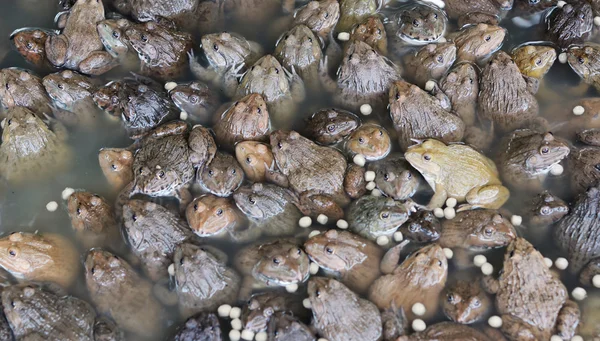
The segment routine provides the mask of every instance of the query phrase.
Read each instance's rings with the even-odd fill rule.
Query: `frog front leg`
[[[328,67],[328,58],[326,55],[321,61],[319,65],[319,78],[324,89],[329,92],[333,93],[336,91],[337,87],[337,83],[333,80],[329,74]]]
[[[443,207],[448,197],[448,194],[445,188],[440,184],[435,184],[434,194],[431,198],[425,209],[430,210]]]
[[[227,97],[231,98],[235,96],[239,84],[239,80],[242,75],[243,74],[239,72],[245,67],[245,63],[242,63],[229,67],[222,76],[222,82],[221,86],[224,93]]]
[[[441,106],[446,110],[450,111],[452,107],[452,106],[451,102],[449,98],[441,88],[437,82],[433,80],[429,81],[433,83],[433,87],[430,91],[431,95],[433,95],[438,101]]]
[[[190,191],[187,185],[177,190],[176,190],[174,194],[174,197],[178,199],[179,203],[179,209],[180,213],[185,213],[185,211],[187,207],[193,200],[193,196]]]
[[[507,336],[509,340],[518,341],[538,341],[547,339],[538,334],[541,334],[535,330],[533,326],[513,315],[505,314],[501,316],[502,322],[501,331]]]
[[[567,300],[559,312],[556,323],[556,329],[557,335],[561,336],[565,340],[570,340],[574,336],[578,326],[580,319],[580,311],[579,306],[575,302],[571,300]]]
[[[313,217],[316,217],[322,214],[333,220],[343,219],[344,215],[344,211],[331,196],[313,192],[302,192],[299,197],[299,208],[303,214]]]
[[[296,72],[293,66],[291,68],[291,72],[284,68],[284,71],[288,77],[290,85],[290,92],[293,99],[295,103],[299,103],[303,101],[306,96],[306,92],[304,82],[300,76]]]
[[[486,292],[493,295],[497,293],[499,289],[500,285],[498,279],[488,275],[489,276],[484,276],[481,280],[481,286],[485,292]]]
[[[508,200],[510,193],[508,189],[501,185],[488,185],[486,186],[476,187],[472,189],[467,193],[466,198],[467,204],[460,205],[460,207],[455,211],[460,212],[477,208],[498,209]]]
[[[104,51],[95,51],[90,54],[87,58],[80,62],[78,67],[81,72],[85,74],[92,75],[100,75],[105,73],[119,65],[118,60],[111,56],[108,52]]]
[[[399,263],[401,253],[405,246],[409,244],[409,240],[405,240],[388,250],[384,255],[380,264],[380,271],[384,274],[391,274],[395,270]]]
[[[50,35],[47,39],[45,45],[46,57],[50,63],[55,66],[59,67],[65,64],[67,57],[67,53],[69,45],[68,38],[63,35]]]
[[[203,67],[197,60],[193,51],[189,51],[188,56],[190,67],[192,74],[198,79],[204,82],[209,83],[214,83],[217,78],[218,78],[218,74],[215,70]]]

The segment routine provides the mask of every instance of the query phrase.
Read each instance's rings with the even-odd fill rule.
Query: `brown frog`
[[[282,313],[290,313],[294,316],[303,320],[307,320],[311,314],[304,306],[302,301],[303,297],[295,294],[291,294],[284,292],[268,291],[253,295],[243,307],[241,319],[245,330],[246,329],[256,333],[267,330],[270,320],[275,314]]]
[[[448,104],[435,97],[432,96],[417,86],[404,81],[398,81],[393,83],[389,91],[389,107],[391,119],[398,134],[400,147],[405,150],[414,143],[415,139],[433,138],[441,140],[447,143],[461,141],[463,137],[465,128],[465,124],[457,114],[449,110]]]
[[[582,79],[586,83],[595,87],[597,91],[600,87],[600,45],[589,42],[582,45],[575,45],[570,47],[567,51],[567,61],[570,66]]]
[[[410,165],[404,158],[402,154],[392,154],[384,159],[374,162],[368,164],[368,170],[375,172],[375,183],[378,189],[385,195],[397,200],[404,200],[413,196],[419,187],[419,179],[416,172],[411,169]]]
[[[600,146],[600,130],[596,129],[588,129],[577,132],[576,136],[577,140],[587,145],[594,146]]]
[[[370,104],[374,110],[383,110],[385,106],[385,95],[394,81],[400,80],[400,68],[383,55],[381,55],[365,42],[354,40],[346,47],[342,61],[337,73],[337,80],[333,80],[328,72],[326,57],[320,65],[320,75],[323,85],[327,91],[334,94],[334,104],[357,112],[362,104]]]
[[[198,236],[203,237],[233,236],[235,231],[245,222],[243,214],[237,209],[234,203],[231,199],[219,197],[209,194],[194,199],[188,206],[186,210],[186,218],[190,227]]]
[[[179,327],[176,333],[169,341],[188,341],[192,340],[209,341],[219,341],[223,339],[221,328],[217,315],[212,313],[200,313],[189,318]]]
[[[348,166],[344,182],[344,189],[346,193],[349,197],[353,199],[357,199],[364,195],[367,191],[366,185],[367,185],[365,178],[366,169],[357,165],[353,163]]]
[[[437,217],[436,218],[432,211],[422,210],[411,215],[411,217],[397,230],[402,233],[404,239],[420,243],[425,243],[434,242],[440,238],[441,224]]]
[[[335,32],[349,32],[354,26],[370,16],[375,14],[379,8],[379,2],[376,0],[359,1],[361,0],[341,0],[339,6],[339,20],[335,28]]]
[[[527,44],[514,49],[511,54],[512,58],[519,68],[522,74],[529,77],[533,77],[537,79],[542,79],[552,66],[557,57],[556,49],[553,46],[532,44]]]
[[[211,122],[212,116],[217,107],[220,102],[218,96],[206,84],[196,81],[194,81],[189,83],[177,84],[177,86],[169,91],[169,95],[171,99],[178,108],[189,115],[189,120],[202,124],[207,124]]]
[[[456,218],[442,221],[442,228],[439,240],[439,244],[443,247],[454,248],[461,248],[471,250],[484,250],[492,248],[497,248],[506,246],[516,238],[516,231],[512,224],[496,210],[483,209],[466,211],[457,213]]]
[[[446,0],[444,9],[448,15],[452,19],[457,19],[462,16],[469,13],[475,12],[486,13],[496,15],[500,15],[500,8],[499,3],[503,2],[504,3],[512,2],[513,1],[481,0]]]
[[[415,84],[421,87],[425,87],[426,82],[432,79],[437,81],[448,71],[456,59],[457,47],[451,42],[444,42],[446,43],[429,44],[419,49],[413,54],[407,55],[404,60],[405,66],[407,73],[405,77],[413,80]]]
[[[38,68],[46,68],[51,66],[46,57],[45,43],[49,35],[54,35],[56,32],[40,28],[24,28],[13,31],[10,36],[10,38],[18,53],[28,62]]]
[[[544,227],[555,223],[569,213],[569,205],[560,198],[545,190],[533,198],[530,204],[527,208],[525,216],[528,220],[529,225],[536,227]]]
[[[214,310],[223,304],[235,304],[242,278],[232,269],[226,266],[224,261],[212,254],[208,249],[189,243],[184,243],[176,246],[173,259],[175,286],[179,299],[179,308],[182,316],[187,317],[199,312]]]
[[[53,114],[53,109],[51,105],[52,101],[47,94],[40,78],[28,70],[16,68],[6,68],[0,70],[0,103],[4,109],[8,109],[19,106],[25,107],[40,116],[49,115]]]
[[[294,13],[294,18],[293,25],[297,25],[301,24],[305,25],[309,28],[321,39],[326,40],[338,22],[340,15],[340,3],[336,0],[319,0],[317,1],[310,1],[305,5],[297,9]]]
[[[495,129],[504,132],[510,131],[528,124],[535,120],[538,115],[539,108],[537,100],[528,88],[525,80],[518,67],[512,59],[507,53],[500,51],[495,54],[483,69],[480,81],[480,90],[478,99],[479,103],[479,114],[481,118],[492,121]]]
[[[309,89],[316,91],[320,89],[320,82],[318,70],[322,57],[322,52],[319,40],[307,26],[303,25],[297,25],[288,31],[282,34],[276,44],[274,55],[281,62],[282,66],[297,73]]]
[[[389,18],[386,27],[390,36],[396,40],[395,45],[396,50],[401,45],[420,45],[437,42],[443,36],[446,30],[448,20],[444,12],[436,6],[428,3],[419,2],[413,3],[403,6]]]
[[[567,142],[555,136],[549,132],[539,133],[535,131],[527,129],[520,129],[514,131],[500,142],[498,161],[500,173],[505,182],[516,189],[525,190],[533,190],[538,191],[542,189],[542,184],[551,168],[568,156],[570,149]]]
[[[401,336],[395,341],[426,341],[430,340],[445,341],[463,340],[466,341],[486,341],[499,340],[489,338],[487,335],[474,328],[467,326],[451,322],[440,322],[430,326],[424,331],[415,333],[409,336]]]
[[[141,62],[141,72],[146,75],[162,80],[168,81],[183,75],[188,63],[188,53],[192,48],[192,38],[189,33],[173,30],[153,22],[147,22],[140,24],[134,25],[125,30],[124,34],[130,43],[133,49],[137,52]]]
[[[64,71],[47,75],[43,78],[42,82],[48,94],[53,101],[54,105],[62,110],[55,112],[55,117],[66,124],[71,125],[89,127],[93,126],[97,121],[97,108],[93,100],[93,94],[96,90],[96,86],[91,78],[82,75],[70,70],[64,70]]]
[[[472,13],[467,13],[459,17],[457,21],[457,26],[461,28],[470,25],[474,25],[482,23],[484,24],[498,26],[501,20],[498,16],[493,14],[481,12],[470,12]]]
[[[238,142],[246,140],[263,141],[267,141],[271,128],[271,122],[267,104],[264,99],[260,94],[253,93],[245,96],[232,104],[222,113],[216,118],[216,122],[213,127],[217,143],[223,148],[233,149],[233,146]]]
[[[123,259],[107,251],[100,249],[92,249],[87,253],[84,264],[86,285],[92,301],[99,312],[107,315],[114,319],[120,327],[127,331],[149,339],[160,332],[164,316],[161,305],[153,296],[151,283],[142,277]]]
[[[103,20],[97,23],[97,29],[100,39],[106,50],[111,56],[118,60],[120,64],[129,67],[137,66],[139,63],[139,59],[136,53],[125,34],[125,30],[134,25],[134,23],[124,18],[116,18]]]
[[[382,21],[378,16],[371,16],[353,28],[351,33],[350,40],[359,40],[364,42],[376,49],[381,55],[387,55],[388,51],[388,41],[386,31]]]
[[[448,97],[455,112],[463,121],[467,127],[473,126],[476,121],[476,112],[479,89],[479,69],[477,65],[469,62],[464,62],[454,65],[442,79],[440,83],[441,89]]]
[[[31,111],[24,107],[15,107],[8,110],[2,133],[2,143],[0,147],[0,177],[15,183],[21,183],[35,179],[39,181],[46,177],[63,170],[70,166],[72,153],[70,147],[66,144],[64,128],[55,123],[50,127]]]
[[[339,143],[352,133],[356,129],[360,126],[361,122],[360,118],[354,114],[345,110],[333,108],[318,110],[307,121],[306,127],[307,135],[316,142],[325,145],[331,145]]]
[[[364,156],[367,161],[375,161],[385,158],[391,150],[391,139],[386,129],[377,124],[369,123],[361,126],[352,132],[345,142],[345,146],[346,152],[352,156],[359,154]]]
[[[331,272],[338,277],[340,281],[356,292],[364,293],[375,279],[380,276],[380,261],[383,255],[383,251],[374,243],[366,239],[347,231],[334,230],[330,230],[326,232],[319,234],[308,239],[304,244],[304,248],[312,261],[327,272]]]
[[[255,141],[243,141],[235,144],[235,155],[238,162],[244,171],[246,178],[253,182],[265,182],[267,171],[274,168],[275,162],[271,148],[268,144]]]
[[[350,230],[362,236],[371,240],[375,240],[380,236],[391,237],[402,224],[406,222],[414,207],[414,203],[410,200],[405,202],[397,201],[390,198],[367,195],[361,197],[349,205],[346,214],[346,220],[348,221]]]
[[[285,14],[290,14],[293,10],[295,2],[291,0],[232,0],[225,3],[226,9],[229,10],[232,17],[237,22],[243,22],[251,27],[254,25],[259,25],[276,16],[279,12],[283,12]]]
[[[333,279],[322,277],[312,277],[308,283],[308,299],[311,305],[313,314],[313,324],[321,335],[332,341],[359,340],[379,340],[382,336],[382,326],[380,313],[375,305],[369,301],[361,298],[343,284]]]
[[[73,244],[67,239],[59,235],[49,233],[44,235],[22,232],[14,232],[0,239],[0,266],[20,280],[41,282],[46,281],[57,283],[64,288],[69,288],[76,278],[79,272],[78,253]]]
[[[313,341],[316,339],[315,332],[296,317],[289,313],[284,312],[282,313],[276,313],[270,318],[267,329],[267,341]]]
[[[76,233],[76,235],[85,248],[90,248],[98,246],[107,246],[114,245],[115,241],[120,240],[120,232],[111,207],[104,198],[90,192],[80,191],[76,191],[67,198],[67,209],[71,220],[71,224]]]
[[[142,263],[142,267],[150,279],[157,280],[168,277],[167,268],[171,261],[175,247],[180,243],[193,237],[193,233],[187,225],[187,223],[165,208],[155,203],[134,199],[127,202],[123,207],[123,233],[133,253],[141,259]]]
[[[114,190],[119,191],[128,184],[133,181],[133,172],[132,168],[133,164],[133,153],[127,149],[119,148],[103,148],[99,151],[98,158],[100,167],[108,183]]]
[[[557,6],[551,11],[545,19],[546,27],[546,37],[557,44],[563,50],[574,44],[580,44],[587,40],[592,32],[594,17],[591,4],[587,2],[580,2],[563,5],[562,7]]]
[[[53,36],[49,36],[46,41],[45,46],[46,55],[48,59],[54,66],[67,68],[80,71],[85,74],[99,75],[108,71],[116,66],[117,62],[109,53],[105,51],[96,28],[96,24],[105,19],[105,14],[102,0],[78,0],[69,11],[65,26],[60,35]]]
[[[600,148],[591,146],[590,147],[586,147],[574,149],[568,158],[567,167],[570,180],[571,190],[575,193],[580,193],[586,190],[591,186],[595,185],[600,178]]]
[[[445,285],[447,277],[447,260],[441,247],[437,244],[430,244],[416,251],[395,268],[392,273],[383,275],[374,282],[369,289],[368,298],[381,309],[387,309],[393,306],[404,309],[408,318],[412,320],[415,316],[411,310],[414,303],[421,302],[427,310],[424,319],[435,315],[439,301],[439,297]]]
[[[568,299],[568,292],[562,282],[553,275],[545,264],[543,257],[529,242],[522,238],[516,238],[508,247],[504,257],[503,270],[498,279],[489,276],[483,277],[483,288],[488,292],[495,295],[496,307],[502,318],[501,331],[511,340],[548,340],[554,333],[564,339],[570,339],[576,331],[580,315],[578,305]]]
[[[467,26],[450,38],[456,46],[456,50],[457,60],[462,61],[478,61],[500,49],[506,35],[506,30],[503,28],[498,26],[483,24]]]
[[[210,83],[219,88],[229,97],[234,97],[238,84],[238,71],[245,67],[254,64],[263,54],[263,49],[260,44],[246,39],[241,35],[231,32],[224,32],[222,33],[213,33],[202,36],[201,41],[201,46],[208,63],[206,67],[201,65],[191,52],[190,59],[190,69],[194,76],[206,83]]]
[[[241,185],[244,179],[244,174],[243,170],[237,161],[232,155],[221,152],[217,152],[211,162],[207,164],[202,168],[198,168],[197,181],[203,190],[212,194],[222,197],[230,197],[236,189]]]
[[[56,292],[50,288],[45,288],[39,285],[31,283],[6,286],[2,291],[2,303],[6,317],[16,340],[69,340],[92,341],[98,340],[94,334],[94,325],[96,318],[96,313],[91,305],[84,301],[72,296],[64,296],[64,292]]]
[[[446,287],[442,296],[442,301],[441,305],[444,313],[449,319],[455,322],[463,324],[470,324],[478,322],[485,318],[488,314],[493,304],[485,291],[481,288],[479,280],[458,280]]]
[[[237,253],[234,260],[234,266],[244,277],[240,294],[240,298],[247,298],[254,288],[262,288],[272,286],[284,286],[303,283],[307,280],[310,274],[309,269],[310,262],[308,257],[301,247],[291,240],[282,239],[273,241],[253,244],[244,248]]]

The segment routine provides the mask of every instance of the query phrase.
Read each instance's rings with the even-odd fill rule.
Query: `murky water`
[[[61,191],[66,187],[85,190],[97,193],[112,201],[116,195],[109,187],[98,165],[97,152],[101,147],[126,147],[131,143],[120,124],[106,117],[93,131],[70,131],[69,144],[75,149],[75,158],[72,166],[68,171],[41,182],[33,181],[25,186],[15,187],[0,184],[0,233],[4,234],[13,231],[32,231],[57,232],[73,238],[73,232],[66,210],[66,204],[61,198]],[[56,13],[56,0],[2,0],[0,4],[0,68],[11,67],[32,68],[10,47],[8,36],[15,29],[28,26],[54,28],[53,19]],[[540,113],[550,121],[557,134],[572,139],[571,134],[561,130],[572,115],[573,102],[578,98],[571,91],[580,84],[579,79],[566,64],[561,64],[557,61],[545,79],[538,97],[540,104]],[[513,25],[509,19],[504,19],[501,25],[508,29],[509,35],[503,47],[507,51],[524,42],[541,40],[541,30],[520,28]],[[280,33],[256,31],[254,27],[241,27],[232,21],[228,26],[250,38],[264,42],[265,53],[273,52],[274,40]],[[530,238],[544,255],[553,259],[557,258],[556,249],[550,236],[522,229],[521,233]],[[318,93],[309,95],[299,112],[298,122],[319,108],[330,106],[330,96]],[[573,196],[568,189],[568,182],[565,176],[548,178],[546,187],[565,200],[573,201]],[[87,294],[83,277],[81,275],[78,283],[71,289],[71,293],[79,297],[86,298]],[[528,196],[520,197],[515,195],[506,206],[518,214],[522,202]],[[570,292],[577,284],[577,279],[564,271],[562,277]],[[502,250],[498,250],[489,257],[496,268],[501,266]],[[60,202],[60,208],[55,212],[48,212],[45,207],[50,200]],[[102,77],[103,81],[117,78],[121,75],[116,71]],[[169,320],[170,326],[180,322],[174,311]],[[599,292],[591,293],[589,300],[600,300]],[[578,96],[598,96],[590,90]],[[587,317],[600,325],[600,316]],[[225,336],[229,328],[227,321],[223,321]],[[303,126],[298,123],[298,130]],[[548,92],[550,96],[542,97]],[[157,340],[164,338],[158,335]],[[238,249],[230,247],[230,251]]]

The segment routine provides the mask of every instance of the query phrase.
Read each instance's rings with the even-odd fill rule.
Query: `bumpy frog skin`
[[[294,13],[294,18],[293,25],[303,24],[309,28],[319,37],[325,40],[336,25],[340,16],[340,3],[336,0],[322,0],[318,1],[311,1],[299,8]]]
[[[66,70],[61,72],[47,75],[43,80],[43,84],[50,97],[58,108],[63,110],[55,112],[55,117],[67,125],[91,128],[97,121],[97,113],[98,109],[93,100],[93,94],[96,90],[96,86],[91,78],[82,75],[70,70]]]
[[[87,247],[89,247],[109,245],[120,239],[120,232],[111,207],[104,198],[90,192],[78,191],[70,195],[67,201],[67,208],[71,221],[72,226],[81,242]]]
[[[442,308],[446,316],[453,321],[462,324],[469,324],[477,322],[486,317],[492,303],[487,294],[481,289],[479,281],[465,281],[461,280],[452,284],[445,289],[445,295],[442,296]]]
[[[103,20],[97,23],[97,30],[101,40],[105,48],[113,57],[118,59],[121,62],[127,62],[128,60],[135,52],[132,48],[124,33],[126,29],[130,27],[133,23],[126,19],[106,19],[108,20]]]
[[[353,131],[346,141],[345,147],[350,155],[362,154],[366,160],[371,161],[379,160],[385,158],[391,150],[391,140],[389,134],[386,129],[379,125],[375,124],[365,124]]]
[[[75,248],[68,240],[61,236],[53,234],[48,234],[40,235],[22,232],[16,232],[0,239],[0,266],[17,278],[32,281],[47,281],[54,282],[65,288],[69,288],[78,275],[79,266],[78,261],[78,254]]]
[[[390,237],[408,218],[411,212],[412,203],[409,201],[405,203],[384,197],[378,197],[366,195],[351,203],[346,214],[350,229],[354,232],[369,239],[374,240],[381,236],[386,236]]]
[[[592,43],[586,43],[580,47],[576,45],[569,48],[567,52],[568,62],[572,69],[582,78],[584,82],[593,86],[598,90],[600,87],[600,45]]]
[[[428,4],[419,3],[407,6],[401,9],[396,16],[392,20],[393,24],[390,28],[392,33],[402,40],[410,44],[419,45],[437,41],[445,33],[447,22],[447,18],[443,11],[436,7]]]
[[[378,189],[382,191],[384,195],[386,195],[396,200],[404,200],[413,196],[419,187],[420,182],[417,173],[410,166],[401,154],[393,154],[386,158],[375,162],[369,163],[368,170],[375,172],[375,183]]]
[[[19,54],[27,61],[37,67],[43,67],[48,65],[48,62],[46,58],[45,43],[49,35],[56,34],[53,32],[45,29],[37,28],[24,28],[15,31],[9,36]]]
[[[447,145],[440,141],[429,139],[420,144],[409,147],[405,154],[406,160],[422,174],[435,193],[428,205],[429,208],[441,207],[448,197],[456,198],[459,203],[467,202],[459,207],[458,211],[476,208],[487,208],[496,209],[501,207],[509,197],[509,190],[501,185],[496,166],[492,161],[469,146],[461,144],[453,144]]]
[[[402,233],[404,239],[411,240],[418,243],[423,243],[434,242],[440,238],[441,224],[437,217],[431,211],[423,210],[412,215],[407,222],[406,222],[397,230]]]
[[[443,78],[440,83],[441,90],[449,97],[452,107],[463,121],[467,127],[473,126],[476,120],[477,101],[479,90],[479,70],[478,66],[472,63],[467,62],[455,64]]]
[[[388,46],[388,41],[386,31],[381,19],[377,16],[371,16],[357,26],[354,27],[351,33],[350,40],[359,40],[364,42],[371,46],[383,55],[387,55],[388,51],[387,44]]]
[[[523,75],[540,79],[547,73],[554,63],[557,57],[556,49],[554,47],[545,45],[526,45],[519,47],[512,51],[512,57]]]
[[[374,15],[379,7],[379,4],[377,0],[344,0],[340,2],[339,7],[340,15],[339,20],[335,28],[336,32],[349,32],[353,26],[361,22],[369,16]]]
[[[246,96],[235,102],[222,113],[213,127],[215,134],[217,143],[225,148],[235,145],[235,143],[246,140],[267,141],[271,128],[271,124],[269,112],[263,96],[254,93]]]
[[[498,26],[483,24],[477,24],[479,25],[470,26],[458,32],[452,40],[455,44],[457,48],[457,59],[461,61],[477,61],[491,54],[496,51],[501,47],[506,35],[506,30],[503,28]]]
[[[257,333],[265,330],[272,316],[277,313],[291,313],[296,317],[305,320],[309,317],[310,311],[305,308],[302,303],[302,297],[295,294],[290,294],[285,292],[269,291],[255,294],[249,299],[242,309],[242,314],[241,318],[244,328]]]
[[[223,340],[223,336],[217,315],[212,313],[203,313],[191,317],[184,322],[178,329],[176,333],[171,340],[176,341],[192,340],[215,341]]]
[[[204,190],[215,195],[222,197],[230,197],[236,189],[241,185],[244,179],[244,173],[237,161],[232,155],[220,152],[217,152],[212,161],[202,168],[198,170],[197,180],[202,188]]]
[[[569,212],[569,205],[560,198],[547,191],[543,191],[533,199],[525,216],[529,218],[529,224],[535,227],[541,227],[550,225],[558,221]]]
[[[201,124],[208,124],[211,120],[213,113],[217,108],[220,103],[217,94],[210,89],[206,84],[196,81],[188,83],[179,84],[173,89],[168,92],[171,99],[179,109],[188,114],[191,121]]]
[[[15,68],[0,69],[0,103],[4,109],[8,109],[19,106],[25,107],[31,110],[39,116],[44,118],[44,114],[50,115],[54,112],[51,106],[51,100],[47,94],[40,78],[28,70]]]
[[[360,126],[361,120],[354,114],[345,110],[331,108],[329,109],[325,109],[315,112],[307,121],[307,134],[310,138],[323,145],[332,145],[340,142]]]
[[[593,28],[594,15],[591,4],[587,2],[580,2],[582,3],[567,4],[561,7],[555,7],[553,11],[546,17],[546,35],[548,39],[556,43],[561,49],[565,49],[571,45],[583,43],[589,36]]]
[[[442,229],[439,242],[443,247],[452,248],[462,248],[470,250],[484,250],[506,246],[516,238],[517,234],[513,225],[496,210],[480,209],[467,211],[457,213],[455,219],[442,221]]]
[[[432,80],[439,80],[450,68],[456,59],[456,55],[457,47],[451,42],[435,44],[429,44],[418,50],[413,54],[408,55],[405,61],[407,72],[417,85],[424,87],[427,81]]]
[[[277,57],[285,68],[296,71],[307,87],[312,90],[318,90],[320,87],[320,81],[318,71],[319,64],[323,56],[319,40],[307,26],[303,25],[298,25],[283,34],[279,39],[275,47],[274,56]]]

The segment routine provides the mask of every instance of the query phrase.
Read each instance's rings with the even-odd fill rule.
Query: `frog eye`
[[[365,142],[364,138],[360,137],[358,140],[358,141],[360,144],[364,144]]]
[[[111,98],[111,102],[114,104],[118,104],[119,100],[120,99],[116,96],[112,96]]]
[[[26,47],[28,50],[32,50],[33,48],[33,44],[30,42],[29,41],[26,45]]]
[[[431,159],[431,155],[427,154],[423,154],[423,160],[426,161],[430,161]]]
[[[7,121],[7,125],[9,125],[9,127],[12,123],[12,119],[10,119]]]
[[[112,32],[112,35],[113,37],[118,39],[120,36],[120,32],[115,30]]]
[[[376,31],[379,36],[382,32],[381,29],[377,29],[377,31]]]
[[[315,292],[316,296],[316,297],[320,297],[321,295],[321,294],[320,290],[318,290]]]
[[[79,206],[76,210],[77,215],[81,215],[82,211],[80,207]]]
[[[327,12],[324,13],[324,18],[328,18],[329,17],[329,13]]]
[[[257,114],[261,114],[262,111],[261,108],[257,108]]]
[[[13,257],[17,257],[19,253],[19,250],[16,248],[9,248],[8,251],[9,256],[15,258]]]
[[[275,264],[279,265],[281,262],[282,261],[278,258],[276,257],[272,259],[272,262]]]
[[[484,230],[484,233],[486,237],[491,237],[493,235],[494,231],[494,229],[490,227],[489,227]]]
[[[141,168],[139,168],[138,172],[139,174],[143,174],[143,169]]]
[[[474,81],[473,78],[469,78],[469,84],[473,84]]]
[[[117,170],[117,166],[115,164],[111,164],[111,168],[114,170]]]
[[[408,229],[410,230],[408,231],[415,233],[413,232],[417,232],[420,228],[418,224],[410,224]]]
[[[217,217],[218,216],[221,216],[223,214],[223,210],[222,209],[218,209],[216,212]]]
[[[148,37],[146,35],[142,34],[140,38],[143,42],[147,42],[148,41]]]
[[[579,56],[578,59],[577,59],[580,64],[584,64],[585,63],[585,59],[583,57]]]
[[[579,15],[580,19],[584,20],[585,19],[585,15],[586,14],[582,13]]]
[[[382,212],[380,215],[381,218],[384,219],[388,219],[390,215],[389,212],[385,211],[386,212]]]
[[[549,215],[551,212],[551,210],[549,206],[543,206],[542,208],[541,206],[540,213],[543,215]]]
[[[275,73],[278,74],[280,73],[278,72],[280,72],[278,68],[275,68]]]
[[[401,97],[399,92],[397,92],[395,96],[396,101],[397,100],[400,100],[400,96]]]
[[[438,266],[441,267],[442,267],[443,264],[441,260],[438,260],[437,263]]]
[[[198,209],[198,205],[196,204],[195,203],[193,207],[196,212]]]
[[[330,132],[334,132],[336,127],[335,126],[334,124],[329,124],[331,125],[327,125],[327,130]]]
[[[213,170],[209,169],[208,171],[208,175],[212,177],[214,174]]]
[[[547,154],[549,152],[549,148],[546,146],[542,147],[540,150],[541,154]]]
[[[475,308],[477,308],[481,306],[481,303],[479,299],[476,298],[475,297],[471,303],[471,306]]]
[[[308,40],[311,44],[313,42],[312,38],[309,37]]]
[[[389,174],[387,173],[384,174],[384,179],[385,181],[389,181]]]
[[[600,171],[600,164],[596,164],[595,166],[594,164],[594,168],[599,171]]]
[[[90,274],[95,274],[95,270],[96,272],[95,267],[92,267],[90,271],[92,273]]]
[[[236,174],[236,169],[235,168],[231,170],[231,174],[233,175]]]
[[[162,170],[160,170],[157,175],[158,177],[162,179],[163,177],[164,179],[165,174],[166,173]]]
[[[448,303],[454,304],[456,303],[456,299],[455,299],[454,295],[450,294],[448,294],[446,298],[446,299]]]
[[[191,95],[189,99],[190,101],[190,103],[195,104],[199,102],[199,97],[196,95]]]
[[[436,59],[438,63],[443,63],[444,59],[442,55],[438,55]]]
[[[436,13],[432,13],[432,15],[433,19],[437,19],[438,18],[438,14]]]
[[[384,134],[385,133],[381,130],[379,130],[379,136],[383,136]]]
[[[246,158],[246,163],[249,164],[253,163],[252,162],[252,159],[249,157]]]
[[[252,205],[256,204],[256,201],[253,196],[249,196],[248,199],[248,200]]]
[[[328,247],[327,247],[325,251],[326,251],[327,254],[332,255],[334,252],[332,248]]]
[[[64,84],[63,83],[59,83],[58,82],[57,87],[62,90],[63,88],[64,90]]]
[[[281,142],[278,142],[277,145],[278,148],[281,149],[283,148],[283,146]]]
[[[219,50],[219,48],[217,44],[214,44],[213,47],[214,50],[217,51]]]
[[[421,23],[420,20],[416,19],[412,21],[414,22],[412,23],[414,27],[419,27]]]
[[[487,43],[488,42],[491,40],[491,36],[489,35],[488,35],[484,37],[484,39]]]
[[[132,215],[132,219],[134,222],[137,221],[137,216],[138,215],[134,214]]]
[[[542,60],[539,58],[538,57],[535,61],[535,65],[540,66],[542,64]]]

